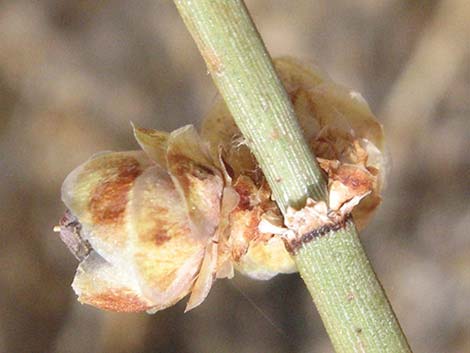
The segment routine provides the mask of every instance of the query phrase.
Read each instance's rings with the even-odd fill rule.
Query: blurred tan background
[[[306,290],[297,275],[280,276],[266,283],[236,277],[234,281],[217,281],[205,303],[193,311],[183,315],[184,303],[155,315],[106,313],[77,303],[70,285],[77,264],[52,230],[64,209],[60,199],[60,186],[66,174],[96,151],[137,149],[128,121],[147,127],[170,130],[187,123],[198,123],[217,94],[202,61],[171,1],[78,0],[0,1],[0,352],[111,352],[115,353],[134,352],[333,352]],[[372,224],[361,234],[365,245],[415,352],[470,353],[470,24],[470,0],[414,0],[335,0],[291,1],[247,0],[247,4],[272,55],[291,55],[316,62],[337,81],[361,91],[385,126],[393,165],[384,202]]]

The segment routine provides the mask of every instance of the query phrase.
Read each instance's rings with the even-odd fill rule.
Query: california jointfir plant
[[[363,228],[380,202],[380,192],[383,186],[385,165],[382,128],[359,93],[336,84],[319,70],[291,58],[279,58],[272,63],[242,1],[178,1],[176,5],[204,58],[222,97],[212,108],[204,120],[200,131],[191,125],[169,132],[133,127],[140,151],[99,153],[71,172],[63,184],[62,197],[67,209],[59,227],[61,237],[80,262],[72,285],[80,301],[106,310],[157,312],[188,296],[186,311],[203,303],[215,279],[232,277],[237,273],[265,281],[280,273],[300,272],[320,313],[335,348],[338,352],[410,352],[408,344],[357,237],[356,228]]]

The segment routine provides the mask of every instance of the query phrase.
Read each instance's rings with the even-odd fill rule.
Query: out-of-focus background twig
[[[198,124],[217,93],[197,51],[170,1],[13,0],[0,3],[0,352],[319,352],[333,351],[303,284],[296,275],[282,276],[268,282],[257,282],[238,277],[233,281],[236,289],[226,281],[217,282],[205,303],[188,314],[183,314],[184,303],[155,315],[106,313],[77,303],[70,286],[77,263],[51,229],[61,215],[60,185],[67,173],[97,151],[137,149],[128,121],[142,126],[170,130],[187,123]],[[336,80],[363,93],[386,128],[393,165],[383,205],[371,225],[361,236],[415,351],[457,353],[470,351],[470,70],[470,1],[464,0],[393,1],[347,0],[286,1],[246,0],[261,33],[272,55],[293,55],[318,64]]]

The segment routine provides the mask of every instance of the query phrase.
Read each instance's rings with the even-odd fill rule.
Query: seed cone
[[[292,230],[307,232],[352,213],[358,226],[363,227],[379,203],[384,177],[383,138],[381,125],[376,121],[363,98],[358,94],[334,83],[319,71],[310,69],[290,58],[282,58],[273,62],[293,104],[306,140],[328,179],[329,198],[326,202],[309,199],[303,210],[289,210],[284,216],[271,198],[271,191],[261,170],[222,100],[217,101],[203,122],[201,137],[191,125],[168,133],[150,129],[134,128],[134,134],[143,151],[111,152],[98,154],[74,170],[65,180],[62,190],[62,198],[69,211],[60,226],[62,238],[80,261],[73,285],[80,301],[106,310],[155,312],[172,305],[190,293],[186,311],[194,308],[206,298],[215,278],[232,278],[235,269],[251,278],[268,279],[278,274],[296,272],[295,264],[284,244],[292,239]]]

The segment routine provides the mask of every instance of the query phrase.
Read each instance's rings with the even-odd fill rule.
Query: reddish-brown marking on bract
[[[288,92],[288,94],[293,105],[294,107],[300,95],[300,93],[304,93],[302,92],[304,91],[298,88],[290,92]],[[286,91],[288,91],[287,88]]]
[[[157,206],[153,208],[153,210],[156,214],[160,215],[164,215],[168,214],[169,210],[167,209],[168,208],[162,207]]]
[[[330,160],[338,160],[340,156],[337,151],[334,143],[328,139],[324,137],[313,138],[310,144],[310,146],[315,153],[316,156],[322,158]]]
[[[171,171],[178,179],[183,190],[188,191],[191,185],[191,177],[194,177],[200,180],[204,180],[214,175],[214,172],[209,168],[203,165],[196,163],[192,160],[187,157],[180,154],[175,154],[171,153],[167,156]]]
[[[169,226],[167,221],[162,220],[159,216],[155,215],[152,220],[152,228],[145,232],[138,233],[139,239],[141,241],[149,242],[154,243],[157,245],[161,245],[165,243],[172,238],[168,235],[168,230]]]
[[[357,193],[363,193],[368,191],[372,189],[372,181],[370,177],[366,172],[359,169],[360,168],[343,166],[338,169],[337,174],[334,175],[334,179],[338,180],[343,184],[347,186],[353,191]]]
[[[235,190],[239,195],[240,198],[236,209],[246,210],[250,210],[254,208],[251,203],[251,196],[256,192],[254,185],[251,180],[245,177],[239,177],[233,186]]]
[[[251,215],[250,222],[245,226],[247,226],[247,230],[245,234],[245,238],[249,240],[256,239],[259,235],[259,233],[258,226],[261,220],[260,216],[261,216],[262,211],[260,207],[257,207],[256,210],[252,211],[250,217]]]
[[[139,312],[147,310],[150,308],[148,304],[142,301],[139,297],[125,289],[119,290],[112,290],[100,294],[92,295],[83,295],[79,298],[81,302],[87,304],[106,310],[120,312]]]
[[[250,210],[235,209],[230,216],[230,220],[232,227],[232,236],[234,236],[231,252],[232,258],[233,260],[238,262],[243,255],[247,252],[249,244],[252,240],[259,238],[259,234],[258,225],[260,221],[261,210],[260,206]]]
[[[139,240],[151,242],[159,246],[164,244],[174,238],[179,237],[184,234],[189,234],[191,231],[187,223],[183,223],[172,218],[173,216],[168,208],[159,206],[155,206],[148,212],[147,216],[152,227],[145,232],[139,233]],[[172,207],[182,207],[180,204],[176,204]]]
[[[124,213],[128,202],[128,194],[131,187],[136,178],[142,173],[142,171],[137,160],[133,158],[127,158],[119,162],[117,175],[99,184],[92,192],[88,207],[93,216],[93,220],[98,224],[103,224],[118,223],[122,222]]]
[[[171,239],[171,237],[167,235],[167,233],[163,231],[158,231],[154,236],[155,243],[158,245],[162,245]]]

